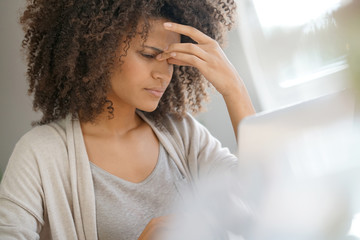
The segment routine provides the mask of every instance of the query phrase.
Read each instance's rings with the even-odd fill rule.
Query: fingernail
[[[165,22],[164,25],[165,28],[171,28],[172,26],[172,24],[168,22]]]
[[[170,55],[171,57],[175,57],[176,55],[176,53],[172,52]]]

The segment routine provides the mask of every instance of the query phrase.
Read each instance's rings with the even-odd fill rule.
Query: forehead
[[[155,19],[148,22],[150,23],[150,24],[148,33],[147,38],[144,44],[153,46],[158,47],[161,49],[163,49],[169,45],[173,43],[179,43],[180,41],[180,34],[166,30],[163,26],[163,22],[164,23],[168,21],[164,19]],[[140,31],[143,26],[143,22],[140,22],[139,25]],[[139,37],[138,35],[139,39],[140,41],[140,35]]]

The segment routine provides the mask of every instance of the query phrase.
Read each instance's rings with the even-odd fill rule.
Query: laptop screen
[[[240,176],[247,202],[254,211],[254,220],[248,233],[247,239],[327,239],[360,239],[360,226],[359,222],[360,204],[360,155],[355,143],[360,142],[357,135],[359,128],[355,123],[355,98],[351,92],[346,90],[271,112],[257,114],[244,119],[239,125],[238,140],[238,155],[240,162]]]

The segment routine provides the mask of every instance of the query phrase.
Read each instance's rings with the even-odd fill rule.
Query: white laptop
[[[246,118],[239,124],[238,141],[238,156],[240,160],[240,175],[244,200],[251,210],[252,218],[243,238],[254,240],[281,240],[285,239],[298,240],[329,240],[360,239],[360,139],[358,134],[360,127],[355,124],[355,97],[350,91],[346,90],[271,112],[257,114]]]

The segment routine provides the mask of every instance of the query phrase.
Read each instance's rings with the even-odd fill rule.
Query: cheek
[[[123,63],[119,68],[120,74],[125,75],[130,75],[136,72],[137,60],[132,57],[128,56],[122,60],[123,62]]]
[[[134,63],[130,64],[128,63],[134,61],[127,58],[123,63],[123,64],[117,66],[112,75],[112,79],[111,82],[113,86],[113,87],[117,85],[126,85],[132,82],[132,79],[136,79],[139,74],[142,72],[138,70],[141,68],[138,64]]]
[[[148,72],[149,72],[151,68],[151,64],[150,64],[134,54],[133,54],[129,56],[128,56],[121,67],[121,74],[128,78],[132,79],[131,78],[137,79],[140,77],[138,76],[144,75]]]

